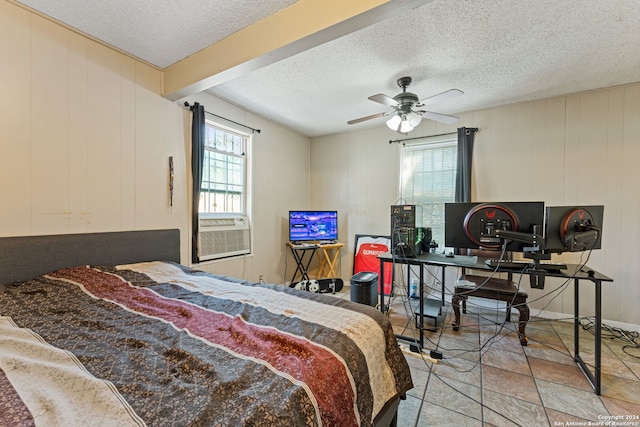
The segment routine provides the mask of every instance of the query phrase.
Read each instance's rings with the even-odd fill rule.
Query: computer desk
[[[611,278],[588,267],[575,264],[567,264],[567,269],[547,272],[546,277],[551,277],[574,281],[574,351],[573,358],[590,382],[596,394],[601,395],[601,313],[602,297],[601,286],[603,282],[614,282]],[[378,256],[380,263],[379,289],[384,289],[384,268],[386,263],[404,264],[408,266],[414,265],[419,266],[419,313],[420,319],[424,319],[425,313],[423,289],[424,285],[424,279],[423,266],[429,265],[442,267],[442,276],[441,280],[442,288],[440,307],[444,306],[445,298],[445,267],[463,267],[490,272],[494,269],[486,265],[483,258],[463,256],[446,257],[445,255],[436,253],[424,253],[414,257],[405,257],[386,253]],[[595,295],[594,308],[595,339],[594,348],[594,367],[593,372],[580,356],[579,345],[579,308],[580,282],[590,282],[594,284]],[[419,325],[419,352],[424,348],[424,325],[421,321]],[[384,313],[386,308],[384,292],[379,292],[380,310]],[[415,338],[399,335],[395,335],[400,339],[413,342]],[[518,270],[510,270],[515,274],[528,274]],[[407,274],[407,287],[409,286],[410,274]]]

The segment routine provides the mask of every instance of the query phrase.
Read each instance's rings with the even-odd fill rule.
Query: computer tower
[[[408,257],[415,257],[420,253],[421,245],[419,244],[418,227],[421,227],[422,217],[421,206],[413,205],[391,205],[391,244],[392,254]]]

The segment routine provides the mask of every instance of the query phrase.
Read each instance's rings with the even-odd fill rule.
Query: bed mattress
[[[325,295],[312,294],[278,285],[260,284],[198,271],[170,262],[150,262],[115,266],[80,266],[55,271],[29,281],[0,285],[0,424],[63,426],[79,425],[220,426],[350,426],[371,425],[388,402],[398,398],[412,387],[409,369],[388,320],[374,308]]]

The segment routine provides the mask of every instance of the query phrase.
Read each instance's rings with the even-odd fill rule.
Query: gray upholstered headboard
[[[12,283],[18,281],[31,279],[58,269],[82,265],[111,265],[158,260],[180,262],[180,233],[178,229],[167,229],[165,230],[154,230],[34,236],[0,238],[0,283]]]

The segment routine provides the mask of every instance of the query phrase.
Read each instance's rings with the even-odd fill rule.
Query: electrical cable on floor
[[[501,417],[505,417],[502,413],[473,398],[446,381],[442,377],[435,373],[431,372],[434,376],[442,381],[446,385],[455,391],[480,405],[485,410],[489,410],[497,415]],[[481,355],[471,368],[464,370],[458,370],[455,366],[451,365],[457,372],[468,372],[472,370],[482,362],[482,350]],[[539,342],[540,344],[550,349],[555,351],[564,356],[571,358],[571,356],[568,352],[566,353],[545,343]],[[489,338],[481,348],[486,346],[490,341],[494,340],[497,342],[506,336],[504,335],[497,336],[501,333],[498,333]],[[544,321],[548,322],[552,320],[575,320],[574,316],[566,319],[545,319]],[[480,317],[484,317],[478,313],[476,314]],[[504,326],[503,322],[500,331],[501,331]],[[539,341],[531,340],[535,343]],[[448,360],[451,358],[446,358],[444,359]],[[485,420],[483,414],[483,422]],[[515,333],[515,330],[510,331]],[[511,420],[509,421],[513,422],[515,421]]]
[[[474,352],[487,352],[493,343],[501,340],[506,336],[501,333],[506,324],[506,321],[495,323],[501,327],[478,348],[470,350],[468,349],[443,349],[446,351],[460,351],[461,353],[455,357],[446,357],[449,360],[459,357],[463,354]],[[408,326],[415,321],[417,322],[417,318],[414,310],[410,310],[406,307],[413,308],[407,299],[403,299],[403,307],[406,315],[409,320]],[[431,360],[429,362],[433,363],[433,355],[438,359],[444,358],[443,354],[440,350],[430,351]],[[414,328],[404,327],[403,334],[408,328],[414,340],[414,344],[419,348],[417,342],[417,338],[414,334]],[[440,344],[433,341],[427,336],[422,336],[438,349],[444,348]],[[404,275],[404,271],[402,268],[399,273],[400,279],[400,283],[406,283],[407,281]],[[437,281],[440,280],[429,270],[429,274]],[[440,329],[440,337],[444,331],[444,327]],[[429,289],[433,290],[435,287],[429,285]],[[511,331],[515,333],[515,329]],[[461,371],[454,367],[457,371]]]
[[[439,362],[434,360],[430,357],[428,361],[425,352],[421,351],[415,354],[420,356],[428,370],[430,376],[432,375],[453,390],[480,405],[483,411],[488,410],[503,418],[508,419],[505,415],[486,405],[481,401],[479,401],[447,382],[448,378],[442,377],[434,372],[429,363],[433,364]],[[408,323],[403,332],[409,329],[415,345],[419,348],[418,338],[415,335],[415,328],[409,328],[409,325],[413,325],[416,318],[414,311],[407,294],[405,291],[405,286],[399,286],[395,288],[397,293],[392,292],[395,297],[401,297],[403,307],[408,319]],[[400,269],[399,277],[399,282],[404,284],[408,282],[405,277],[403,269]],[[501,339],[504,337],[500,334],[505,322],[502,322],[500,329],[496,333],[493,338],[501,337],[497,339]],[[480,356],[474,366],[475,368],[482,358]],[[440,330],[440,338],[444,331],[444,326]],[[424,402],[424,394],[421,400],[421,406]],[[389,313],[391,305],[392,301],[389,302]],[[487,345],[491,340],[490,338],[485,345]],[[430,285],[428,289],[433,289]],[[520,424],[514,423],[516,425],[520,426]],[[435,348],[438,348],[437,343]],[[429,380],[426,381],[428,385]],[[458,370],[454,367],[457,372]],[[426,386],[425,391],[426,394]]]
[[[558,288],[554,289],[535,299],[526,301],[527,303],[534,302],[545,298],[555,293],[557,294],[539,311],[541,312],[552,303],[551,302],[561,294],[575,277],[571,276],[564,281]],[[483,350],[488,351],[487,344],[489,342],[496,339],[496,335],[501,333],[505,325],[493,336],[488,338],[487,340],[480,348],[466,351],[457,355],[459,357],[464,354],[476,351],[482,352]],[[581,261],[580,267],[575,271],[579,271],[586,264],[586,260],[583,264]],[[517,308],[520,304],[511,304],[511,308]],[[566,320],[575,320],[575,316],[570,318]],[[510,332],[516,332],[515,329],[510,329]],[[472,313],[470,314],[475,314],[482,317],[479,313]],[[539,320],[542,321],[549,321],[553,319],[549,319],[547,320]],[[519,280],[518,285],[518,289],[521,284]],[[557,351],[561,354],[565,354],[560,351]],[[530,319],[528,323],[533,322]],[[520,280],[523,279],[520,275]],[[478,304],[476,307],[480,307]],[[491,319],[483,318],[487,320]],[[553,320],[559,320],[558,318]]]
[[[520,427],[524,427],[523,425],[518,423],[500,412],[486,405],[483,401],[483,395],[481,392],[480,401],[476,399],[468,394],[460,390],[453,385],[446,381],[444,379],[451,380],[445,376],[444,378],[430,370],[429,374],[435,377],[448,387],[454,391],[474,402],[480,405],[483,410],[483,414],[480,421],[485,422],[484,417],[484,410],[486,409],[501,417],[510,422],[514,425]],[[424,402],[426,394],[427,387],[425,387],[425,391],[423,395],[422,402]],[[429,381],[429,377],[427,383],[427,385]],[[478,418],[472,417],[470,417],[476,419]]]
[[[486,353],[494,343],[496,343],[503,339],[508,335],[512,333],[518,334],[515,326],[507,328],[507,322],[496,322],[483,316],[478,312],[473,312],[473,311],[467,314],[473,314],[487,321],[493,322],[500,327],[492,336],[488,337],[482,345],[474,349],[461,349],[445,348],[426,337],[435,347],[446,352],[460,352],[455,356],[451,357],[451,356],[444,358],[450,361],[453,359],[462,357],[462,355],[474,352]],[[542,299],[556,292],[558,292],[545,307],[549,305],[566,287],[570,282],[572,278],[568,278],[560,288],[553,290],[532,301]],[[459,370],[454,367],[458,372],[464,372],[474,369],[472,367],[463,371]],[[502,334],[505,329],[509,329],[509,333],[506,335]],[[451,289],[445,288],[451,296],[452,294]],[[511,304],[512,308],[517,308],[517,304]],[[561,351],[554,349],[560,353],[560,354],[567,355]],[[574,320],[575,316],[570,318],[566,320]],[[482,307],[479,305],[475,305],[477,307]],[[549,321],[552,319],[544,320],[545,321]],[[519,281],[518,286],[519,288],[520,283]],[[541,344],[546,346],[543,342]],[[469,304],[473,306],[474,304]]]
[[[632,357],[640,359],[640,353],[637,355],[632,354],[627,351],[628,348],[640,349],[640,344],[636,341],[640,335],[637,331],[626,331],[620,328],[610,326],[605,324],[601,324],[601,337],[613,340],[616,339],[628,343],[621,348],[624,353]],[[581,317],[579,321],[583,329],[592,333],[595,335],[595,323],[592,318]]]
[[[460,357],[465,354],[473,352],[480,352],[482,355],[482,351],[487,352],[493,343],[501,340],[506,336],[502,334],[503,329],[506,327],[507,321],[499,322],[484,318],[485,320],[489,320],[499,327],[492,336],[487,338],[484,343],[475,349],[458,349],[454,350],[462,352],[454,357]],[[486,284],[489,280],[495,276],[498,272],[499,267],[496,267],[491,273],[483,282],[476,286],[473,290],[480,288]],[[508,308],[517,306],[514,303],[517,292],[515,293],[511,302],[506,304]],[[502,248],[500,258],[502,258],[506,251],[506,242]],[[520,286],[520,282],[522,279],[522,274],[518,283],[517,289],[519,292]],[[445,287],[445,290],[449,290],[449,295],[453,295],[454,292]],[[518,332],[514,329],[509,332]],[[483,317],[478,313],[477,313],[478,317]],[[442,348],[440,345],[435,345],[438,347]],[[449,351],[453,351],[451,348]]]
[[[478,400],[448,382],[451,378],[444,377],[434,372],[432,366],[426,365],[429,377],[432,376],[454,391],[468,399],[480,405],[483,411],[488,410],[501,417],[514,423],[514,425],[524,427],[516,422],[508,418],[503,414],[496,410],[486,405],[482,400]],[[457,372],[467,372],[473,370],[481,361],[481,357],[479,357],[477,362],[475,362],[472,368],[467,371],[458,370],[454,365],[448,364]],[[425,400],[427,386],[425,388],[421,401],[421,407]],[[444,328],[440,328],[440,337],[444,331]],[[430,378],[427,378],[427,385],[429,384]],[[484,421],[484,413],[482,417],[480,421]],[[428,362],[423,358],[425,364]],[[472,417],[476,419],[478,418]]]
[[[499,341],[505,337],[502,333],[502,331],[505,326],[505,322],[497,322],[493,321],[496,325],[500,325],[500,328],[495,332],[493,336],[489,337],[482,346],[474,349],[455,349],[445,348],[439,343],[434,342],[427,336],[422,336],[428,341],[437,349],[436,353],[440,353],[440,357],[444,358],[442,350],[449,352],[454,351],[458,351],[461,353],[452,357],[446,357],[446,359],[450,360],[461,357],[461,355],[474,352],[479,352],[484,350],[486,352],[494,341]],[[405,302],[404,307],[406,316],[409,320],[403,332],[409,329],[415,342],[417,339],[414,334],[414,329],[409,327],[416,318],[413,310],[407,310],[407,306]],[[401,275],[401,282],[404,284],[405,280],[402,272]],[[440,330],[440,336],[445,331],[443,326]],[[435,289],[431,285],[429,289]],[[437,277],[432,274],[437,281]],[[451,290],[448,295],[452,295]],[[514,328],[511,332],[516,332]],[[486,320],[492,320],[484,318]]]

